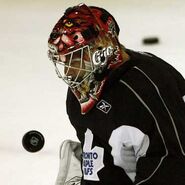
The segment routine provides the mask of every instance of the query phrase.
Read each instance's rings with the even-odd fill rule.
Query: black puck
[[[145,37],[147,38],[143,38],[142,42],[144,43],[142,44],[148,45],[152,44],[156,44],[159,43],[159,38],[157,37]]]
[[[45,141],[44,136],[39,132],[35,130],[32,130],[28,132],[23,136],[22,140],[22,144],[25,149],[29,152],[37,152],[43,148]]]

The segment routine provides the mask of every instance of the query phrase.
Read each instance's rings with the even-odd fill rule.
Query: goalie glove
[[[55,185],[80,185],[82,175],[81,166],[81,156],[82,152],[81,145],[79,142],[77,142],[69,140],[64,140],[60,148],[60,161],[59,170],[57,178]]]

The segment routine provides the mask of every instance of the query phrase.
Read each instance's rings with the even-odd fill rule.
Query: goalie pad
[[[81,144],[78,142],[73,141],[69,140],[65,140],[61,145],[60,150],[60,161],[59,170],[57,178],[55,185],[80,185],[82,175],[81,166],[81,157],[82,153]]]

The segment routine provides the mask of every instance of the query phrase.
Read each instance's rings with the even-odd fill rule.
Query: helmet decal
[[[114,50],[110,45],[109,47],[101,49],[102,50],[98,50],[93,53],[92,60],[96,71],[102,72],[101,71],[101,69],[104,68],[106,68],[104,67],[108,65],[107,64],[108,58],[112,56],[113,54],[113,50]]]

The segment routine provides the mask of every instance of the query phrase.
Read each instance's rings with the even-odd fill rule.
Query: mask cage
[[[74,88],[78,86],[87,79],[91,76],[94,71],[94,67],[91,59],[91,55],[89,45],[87,45],[80,48],[70,52],[60,57],[60,55],[57,56],[56,54],[52,57],[51,57],[53,62],[54,63],[56,72],[59,78],[62,78],[63,80],[69,87]],[[77,53],[79,57],[77,59],[75,56]],[[75,76],[73,72],[72,74],[71,71],[75,71]],[[76,68],[76,64],[78,63],[78,65]],[[57,60],[53,60],[54,58]],[[62,57],[62,61],[61,59]]]

